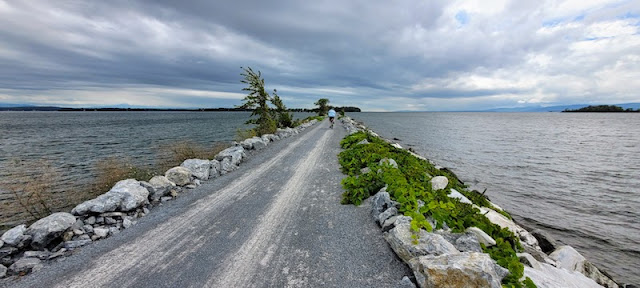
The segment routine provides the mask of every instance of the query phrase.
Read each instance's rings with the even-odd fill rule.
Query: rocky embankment
[[[381,227],[385,239],[396,254],[413,270],[418,287],[501,287],[501,281],[509,272],[483,251],[482,246],[489,247],[496,245],[496,241],[478,227],[469,227],[462,233],[454,233],[447,227],[429,232],[423,229],[416,233],[411,228],[412,217],[401,215],[398,211],[400,207],[399,203],[393,200],[385,187],[367,200],[371,204],[373,218]],[[462,194],[454,189],[450,189],[447,196],[458,199],[462,203],[468,203],[491,222],[508,230],[518,237],[524,250],[516,254],[520,261],[524,266],[524,277],[530,278],[537,287],[573,287],[578,288],[591,287],[635,287],[631,285],[619,285],[570,246],[560,246],[547,234],[541,230],[528,231],[499,212],[500,208],[492,203],[491,208],[477,206]],[[343,118],[342,123],[350,135],[359,131],[366,131],[379,138],[374,132],[348,118]],[[449,178],[442,176],[436,176],[429,181],[433,191],[447,188]],[[381,159],[392,166],[397,168],[398,164],[392,159]],[[427,218],[433,228],[437,226],[432,218]],[[385,140],[393,146],[402,149],[399,144]],[[425,160],[427,159],[409,151],[415,157]],[[365,139],[358,144],[370,144]],[[419,200],[417,205],[426,205]]]
[[[171,168],[162,176],[155,176],[147,182],[134,179],[127,179],[118,182],[106,193],[77,205],[72,211],[55,213],[39,220],[29,226],[19,225],[5,232],[0,238],[0,278],[22,275],[38,270],[49,261],[55,261],[72,254],[74,250],[113,235],[136,224],[137,219],[146,215],[153,209],[191,189],[199,186],[201,181],[211,180],[235,170],[253,151],[260,150],[271,142],[296,135],[318,121],[312,120],[294,128],[280,129],[275,133],[247,139],[222,151],[211,160],[205,159],[187,159],[180,166]]]

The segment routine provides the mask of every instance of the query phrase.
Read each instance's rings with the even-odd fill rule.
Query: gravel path
[[[369,206],[340,205],[342,190],[339,181],[343,178],[336,156],[340,151],[339,142],[346,134],[339,125],[334,129],[328,129],[328,120],[309,128],[299,135],[273,143],[261,151],[255,152],[236,171],[207,182],[154,210],[131,228],[109,238],[84,247],[72,256],[48,264],[41,270],[20,279],[0,282],[0,286],[19,287],[397,287],[403,275],[411,275],[411,271],[394,254],[383,239],[380,230],[371,218]]]

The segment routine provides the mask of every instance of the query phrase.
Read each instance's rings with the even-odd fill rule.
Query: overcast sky
[[[231,107],[242,103],[241,65],[262,71],[268,91],[276,89],[288,107],[312,107],[315,100],[329,97],[331,104],[357,106],[370,111],[421,110],[425,111],[468,110],[534,105],[587,104],[640,102],[640,1],[575,0],[565,1],[371,1],[327,0],[305,1],[294,0],[176,1],[0,1],[0,103],[76,106],[106,106],[121,105],[161,107]]]

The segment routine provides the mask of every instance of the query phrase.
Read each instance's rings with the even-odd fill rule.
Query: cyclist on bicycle
[[[333,108],[328,111],[328,115],[331,125],[330,123],[330,128],[334,129],[333,128],[333,127],[336,115],[336,112]]]

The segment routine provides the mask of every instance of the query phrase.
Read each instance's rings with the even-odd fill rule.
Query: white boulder
[[[192,183],[193,178],[193,174],[190,169],[188,169],[184,167],[174,167],[165,172],[165,176],[168,180],[174,183],[178,186],[185,186]]]
[[[4,233],[0,238],[1,241],[10,246],[18,246],[22,241],[24,237],[24,234],[27,229],[26,230],[26,225],[22,224],[12,228]],[[2,246],[1,244],[0,247]]]
[[[85,215],[90,212],[98,213],[102,213],[114,211],[118,209],[122,211],[130,211],[148,202],[149,191],[140,184],[140,182],[134,179],[126,179],[116,183],[110,191],[95,198],[84,202],[72,209],[72,213],[76,215]]]
[[[409,261],[409,265],[413,271],[419,286],[424,287],[483,287],[502,288],[501,281],[509,273],[507,269],[501,267],[487,254],[475,252],[464,252],[453,254],[420,256]]]
[[[64,212],[58,212],[41,219],[29,226],[25,233],[32,236],[31,246],[37,249],[43,249],[52,241],[56,238],[61,236],[65,231],[76,223],[76,219],[72,214]]]
[[[450,243],[440,235],[420,230],[417,234],[418,237],[416,245],[412,236],[414,233],[411,229],[409,224],[398,224],[394,228],[383,234],[385,239],[398,256],[404,261],[407,262],[411,259],[419,256],[430,255],[456,254],[460,253],[455,246]]]
[[[432,186],[432,190],[435,191],[439,190],[444,189],[446,188],[448,184],[448,180],[447,177],[443,176],[435,176],[437,177],[433,177],[430,181]]]
[[[450,193],[447,195],[451,198],[455,198],[459,199],[461,203],[464,203],[472,205],[473,204],[468,198],[458,191],[452,188]]]
[[[188,169],[192,172],[193,176],[199,179],[204,180],[208,180],[210,175],[211,165],[210,160],[196,159],[186,159],[180,166]]]

